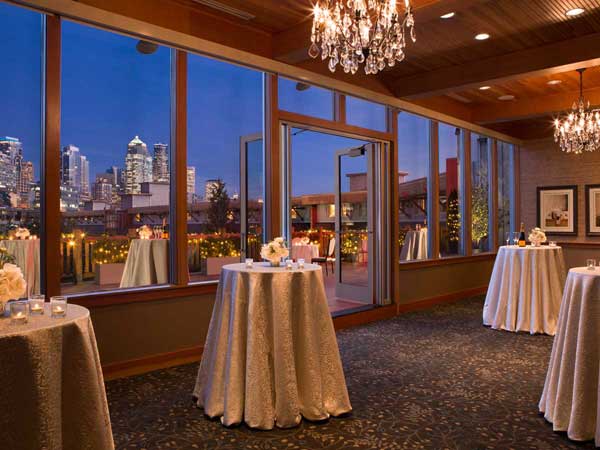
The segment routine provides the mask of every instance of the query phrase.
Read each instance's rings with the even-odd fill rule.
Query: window
[[[4,69],[0,73],[0,92],[4,105],[0,114],[0,253],[1,261],[14,261],[22,270],[28,286],[26,294],[40,293],[40,240],[36,239],[40,234],[40,203],[41,199],[40,168],[41,157],[42,55],[42,14],[0,3],[0,52]],[[16,235],[25,236],[19,228],[27,229],[32,239],[16,239]],[[26,254],[34,255],[27,259]]]
[[[222,265],[240,261],[244,249],[248,257],[259,259],[263,224],[263,145],[261,133],[263,124],[263,73],[204,57],[190,54],[188,61],[188,263],[191,281],[205,281],[218,279]],[[244,209],[247,216],[241,217]]]
[[[333,113],[334,97],[332,91],[301,82],[279,77],[278,80],[279,109],[305,115],[324,119],[333,120]]]
[[[387,131],[387,109],[385,105],[376,103],[350,96],[346,96],[346,120],[348,124],[380,131]]]
[[[430,120],[401,111],[398,115],[398,172],[399,194],[399,228],[400,262],[406,262],[415,260],[428,259],[429,255],[427,226],[428,222],[428,187],[430,132]]]
[[[60,198],[62,217],[62,291],[66,294],[167,283],[169,277],[167,236],[169,231],[170,151],[170,49],[67,21],[62,22],[62,85]],[[138,230],[145,226],[153,236],[162,239],[138,240]]]
[[[490,204],[489,200],[490,192],[490,165],[491,139],[485,136],[482,136],[475,133],[471,133],[471,237],[472,253],[475,254],[490,251],[490,235],[489,231],[490,215]]]
[[[516,231],[516,226],[512,212],[512,201],[514,193],[514,173],[513,169],[514,159],[514,145],[498,141],[497,146],[498,176],[497,175],[498,190],[498,239],[499,243],[506,242],[508,235],[511,231]]]
[[[460,128],[440,123],[439,128],[439,189],[440,211],[440,252],[442,257],[460,255],[464,254],[462,242],[463,192],[461,187],[462,181],[462,145],[463,133]]]

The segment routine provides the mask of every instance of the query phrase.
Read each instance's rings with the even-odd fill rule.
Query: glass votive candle
[[[29,298],[28,303],[29,301],[29,311],[31,315],[39,315],[44,314],[44,310],[45,296],[42,294],[32,294]]]
[[[303,269],[305,266],[305,259],[301,258],[299,258],[298,261],[298,268]]]
[[[587,259],[587,269],[590,270],[595,270],[596,262],[596,260],[594,259]]]
[[[552,247],[556,247],[556,241],[549,241],[549,246]]]
[[[16,324],[22,324],[27,323],[29,314],[28,307],[28,301],[15,301],[10,303],[10,317],[12,322]]]
[[[287,270],[292,270],[293,268],[292,260],[291,259],[287,259],[285,262],[285,266]]]
[[[50,298],[51,316],[57,318],[66,316],[67,310],[67,298],[63,296],[54,296]]]
[[[246,258],[245,260],[245,264],[246,268],[252,268],[253,266],[253,258]]]

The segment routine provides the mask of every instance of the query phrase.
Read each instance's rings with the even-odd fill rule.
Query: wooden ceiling
[[[592,68],[586,73],[586,94],[595,105],[600,103],[600,0],[410,0],[415,11],[417,42],[407,44],[405,61],[375,76],[345,75],[339,70],[332,76],[421,104],[475,123],[506,127],[509,122],[543,117],[542,124],[557,111],[569,108],[577,94],[578,87],[576,69],[582,67]],[[307,53],[314,0],[210,0],[250,14],[252,18],[245,20],[209,6],[204,0],[77,0],[91,5],[151,22],[324,74],[329,74],[324,61],[310,59]],[[585,13],[575,17],[566,17],[566,11],[577,7],[585,8]],[[473,39],[477,33],[489,33],[491,38],[482,42]],[[501,102],[498,97],[506,94],[515,95],[515,101]],[[551,79],[561,79],[562,83],[551,87],[546,83]],[[444,20],[439,16],[454,11],[454,18]],[[487,84],[492,88],[483,92],[477,88]]]

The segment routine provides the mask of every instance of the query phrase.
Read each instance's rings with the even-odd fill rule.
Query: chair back
[[[331,238],[329,242],[327,257],[332,257],[334,256],[335,248],[336,241],[335,238]]]

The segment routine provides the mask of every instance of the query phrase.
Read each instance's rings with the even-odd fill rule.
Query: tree
[[[208,211],[208,222],[211,230],[221,234],[224,233],[228,220],[230,199],[226,189],[226,185],[223,181],[219,179],[211,186],[209,199],[210,205]]]
[[[460,239],[460,228],[461,222],[458,199],[458,194],[456,190],[452,190],[448,198],[446,218],[446,222],[448,237],[448,243],[449,251],[452,255],[458,253],[458,247]]]

